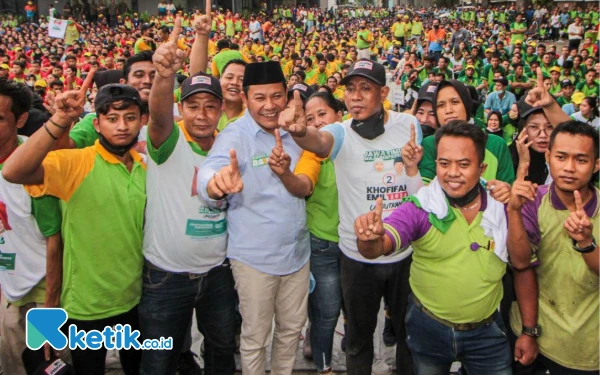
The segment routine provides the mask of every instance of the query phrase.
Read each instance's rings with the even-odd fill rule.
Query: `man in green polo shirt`
[[[211,71],[212,75],[216,77],[220,77],[225,66],[229,61],[234,60],[242,60],[248,63],[249,61],[245,55],[238,50],[230,50],[230,41],[227,39],[222,39],[217,42],[217,46],[218,52],[213,58]]]
[[[600,88],[599,84],[595,80],[597,74],[595,70],[589,70],[585,75],[585,81],[579,83],[576,87],[576,92],[580,92],[584,93],[587,98],[589,96],[594,97],[598,97]]]
[[[373,36],[370,30],[367,29],[367,22],[364,20],[360,20],[360,29],[357,33],[357,37],[356,44],[358,56],[356,57],[359,59],[370,59],[370,45],[373,39]]]
[[[142,246],[146,192],[146,171],[141,156],[131,149],[136,142],[142,123],[147,119],[138,91],[129,86],[118,84],[105,85],[98,92],[94,103],[98,115],[93,124],[100,138],[93,146],[82,149],[52,151],[58,138],[70,128],[70,124],[82,113],[88,90],[94,75],[90,74],[79,91],[68,91],[57,96],[55,103],[56,112],[30,139],[17,149],[5,163],[2,173],[6,181],[26,185],[27,192],[34,197],[48,195],[60,198],[63,215],[62,233],[64,244],[64,252],[61,306],[69,314],[64,329],[73,324],[80,330],[103,330],[107,326],[129,324],[132,330],[139,329],[137,306],[141,297],[143,259]],[[81,374],[104,374],[106,349],[88,350],[79,348],[71,351],[75,372]],[[129,349],[119,352],[125,375],[139,374],[141,350]]]
[[[383,199],[378,198],[375,210],[357,217],[354,226],[359,251],[365,258],[372,259],[409,251],[412,244],[413,258],[410,273],[410,283],[412,291],[406,316],[407,343],[413,358],[415,374],[447,375],[453,362],[460,361],[469,374],[510,375],[513,358],[498,307],[503,295],[502,278],[505,273],[508,256],[506,249],[506,221],[503,204],[494,200],[481,184],[480,179],[485,168],[484,159],[487,134],[465,121],[457,120],[435,132],[437,159],[436,177],[431,184],[409,198],[382,221]],[[418,152],[413,154],[416,161],[420,157]]]
[[[599,216],[600,193],[591,183],[593,174],[598,172],[600,166],[598,133],[592,126],[578,121],[566,121],[552,131],[546,157],[553,182],[549,185],[539,186],[525,180],[525,172],[520,173],[512,189],[510,201],[507,208],[509,230],[508,249],[514,273],[517,301],[511,311],[511,328],[515,335],[520,335],[516,342],[515,359],[527,358],[524,362],[531,362],[539,351],[536,367],[544,373],[548,370],[553,374],[597,374],[600,368],[598,347],[600,326],[598,320],[600,296],[598,279],[600,251],[594,236],[600,223]],[[519,165],[520,170],[528,167]]]
[[[517,41],[524,41],[525,32],[527,31],[527,26],[526,22],[523,22],[523,18],[521,14],[517,14],[515,22],[510,25],[511,37],[511,45],[513,49]]]

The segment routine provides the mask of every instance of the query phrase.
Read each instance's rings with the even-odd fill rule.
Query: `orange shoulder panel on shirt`
[[[40,185],[29,185],[25,186],[26,191],[33,197],[48,195],[54,196],[67,202],[94,166],[94,162],[96,154],[96,148],[92,146],[82,149],[70,149],[53,151],[48,154],[41,164],[44,169],[44,182]]]
[[[296,175],[304,174],[311,180],[313,185],[313,190],[316,185],[320,173],[321,165],[321,161],[326,160],[317,156],[313,153],[304,150],[295,168],[294,173]]]

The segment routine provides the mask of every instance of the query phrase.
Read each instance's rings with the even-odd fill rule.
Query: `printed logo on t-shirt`
[[[402,203],[402,200],[408,196],[406,181],[407,177],[404,172],[404,166],[401,155],[401,149],[397,148],[395,149],[366,151],[363,157],[365,163],[373,163],[365,177],[366,195],[366,200],[369,202],[370,210],[373,210],[377,199],[381,197],[383,200],[384,211],[389,211],[394,209]]]

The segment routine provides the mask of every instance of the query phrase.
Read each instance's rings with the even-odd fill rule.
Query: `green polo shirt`
[[[595,83],[591,86],[588,86],[586,82],[580,82],[576,87],[576,91],[578,91],[584,93],[586,97],[591,96],[597,97],[599,93],[598,92],[600,87],[597,83],[593,82]]]
[[[93,146],[75,150],[62,150],[50,152],[42,163],[45,172],[43,184],[26,186],[26,190],[34,197],[48,195],[60,198],[62,211],[62,233],[64,245],[63,272],[63,283],[61,297],[61,307],[67,311],[70,318],[81,320],[97,320],[122,314],[130,310],[138,304],[141,296],[141,276],[143,264],[142,248],[146,189],[145,184],[146,176],[145,165],[137,152],[130,151],[134,161],[131,172],[113,155],[96,142]]]
[[[412,245],[413,253],[410,274],[410,284],[412,291],[425,307],[438,317],[453,323],[469,323],[482,321],[490,316],[497,310],[503,295],[502,278],[506,271],[506,264],[494,252],[495,248],[493,238],[485,235],[480,223],[487,205],[487,196],[483,187],[481,210],[469,225],[458,208],[451,207],[448,203],[449,213],[443,220],[435,220],[433,215],[420,208],[420,203],[416,197],[410,197],[408,201],[398,207],[384,221],[384,230],[392,242],[395,251],[404,251],[408,245]],[[470,248],[474,242],[482,247],[475,251]]]
[[[511,156],[505,141],[500,137],[493,135],[488,135],[484,161],[487,165],[487,169],[482,176],[485,180],[495,179],[512,184],[515,178],[513,165]],[[429,183],[436,175],[436,164],[437,154],[435,148],[435,140],[434,136],[429,136],[422,141],[423,153],[423,157],[419,165],[419,170],[424,182]]]
[[[527,201],[522,210],[523,221],[532,250],[532,264],[535,268],[539,289],[538,304],[538,324],[543,327],[543,333],[537,340],[540,353],[560,365],[571,369],[585,371],[596,371],[600,368],[598,347],[600,326],[598,317],[600,313],[599,278],[586,264],[581,254],[572,248],[572,240],[564,228],[564,223],[571,213],[555,193],[554,184],[539,187],[535,201]],[[600,224],[598,211],[600,192],[592,187],[594,194],[584,208],[595,230]],[[511,327],[517,336],[521,331],[521,319],[517,303],[513,302],[511,313]]]

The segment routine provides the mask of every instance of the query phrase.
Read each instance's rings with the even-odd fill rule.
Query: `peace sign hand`
[[[271,169],[276,175],[280,176],[289,170],[291,163],[291,157],[284,151],[280,134],[279,129],[275,129],[274,133],[276,141],[276,146],[272,150],[272,152],[268,160],[268,163]]]
[[[85,104],[87,99],[87,90],[92,86],[95,73],[95,71],[90,71],[85,80],[81,88],[77,90],[71,90],[61,93],[54,98],[54,107],[55,111],[53,117],[59,125],[65,125],[69,124],[78,118],[83,113]]]
[[[212,28],[212,22],[211,13],[212,7],[211,0],[206,0],[206,7],[205,14],[195,17],[194,22],[194,28],[197,35],[209,36],[211,32]]]
[[[355,233],[359,241],[376,241],[380,239],[384,236],[385,232],[383,228],[382,216],[383,206],[383,201],[381,197],[376,200],[375,210],[369,212],[358,217],[355,221],[354,230],[355,228]]]
[[[545,88],[543,83],[544,79],[542,71],[539,66],[536,71],[537,81],[537,86],[529,91],[525,101],[527,104],[533,107],[539,107],[543,108],[548,107],[554,103],[554,100],[552,96],[549,91]]]
[[[181,49],[179,43],[179,38],[181,31],[181,18],[177,16],[173,30],[168,41],[160,45],[153,55],[153,62],[157,72],[162,78],[169,78],[175,75],[176,72],[182,68],[190,52],[189,48]]]
[[[528,142],[528,135],[526,127],[521,131],[518,137],[516,141],[515,141],[519,159],[519,163],[530,163],[530,158],[529,148],[534,141]]]
[[[416,135],[415,126],[412,122],[410,125],[410,140],[406,143],[402,149],[401,153],[403,162],[407,172],[407,175],[411,177],[418,173],[418,165],[421,160],[423,156],[423,150],[422,146],[418,145],[416,139]]]
[[[578,243],[585,243],[586,246],[593,241],[593,224],[585,211],[583,202],[580,194],[578,190],[574,190],[574,197],[576,210],[570,214],[563,224],[570,237]]]
[[[306,133],[306,118],[300,94],[297,89],[294,93],[294,97],[292,105],[286,109],[280,114],[279,121],[279,126],[290,133],[294,137],[302,138]]]

